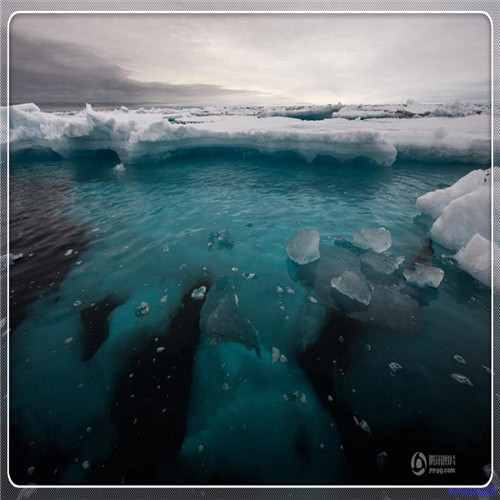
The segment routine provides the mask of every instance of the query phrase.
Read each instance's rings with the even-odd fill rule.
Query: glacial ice
[[[319,243],[320,245],[320,234],[317,230],[309,229],[300,229],[288,241],[286,249],[288,257],[297,264],[302,265],[312,263],[320,258]]]
[[[368,282],[362,275],[351,271],[346,271],[339,276],[331,278],[331,286],[340,293],[355,301],[367,306],[371,302],[372,292],[371,286]]]
[[[390,232],[381,226],[380,228],[364,228],[353,234],[353,244],[363,249],[370,249],[377,253],[381,253],[389,249],[392,244],[392,240]]]
[[[416,262],[414,265],[414,269],[408,268],[403,271],[404,277],[408,283],[413,284],[419,287],[425,287],[438,288],[441,283],[444,276],[444,271],[440,268]]]

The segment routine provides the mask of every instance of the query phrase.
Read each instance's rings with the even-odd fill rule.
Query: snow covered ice
[[[429,234],[432,239],[446,248],[456,251],[455,259],[460,268],[487,286],[491,286],[490,274],[491,270],[491,183],[497,181],[500,177],[500,170],[497,166],[488,170],[475,169],[447,188],[433,191],[421,196],[417,199],[417,208],[435,218]],[[496,252],[499,246],[495,240],[492,246]],[[494,217],[498,216],[498,208],[495,207]]]
[[[364,228],[353,234],[353,244],[363,249],[370,249],[377,253],[381,253],[384,252],[390,248],[392,244],[392,240],[390,232],[385,228],[382,227],[378,228]]]
[[[308,264],[317,260],[320,258],[319,243],[320,245],[320,235],[317,230],[309,229],[301,229],[294,234],[289,240],[286,248],[288,257],[297,264],[302,265]]]

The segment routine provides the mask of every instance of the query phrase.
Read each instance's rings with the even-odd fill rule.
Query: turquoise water
[[[15,266],[50,266],[51,255],[64,262],[66,250],[74,250],[59,282],[26,306],[25,316],[11,335],[11,416],[18,438],[30,451],[14,461],[13,477],[20,482],[76,483],[115,482],[103,472],[121,438],[110,412],[116,401],[116,388],[128,375],[128,360],[135,350],[165,333],[185,294],[202,280],[218,283],[225,276],[237,294],[241,319],[249,320],[257,332],[258,350],[242,342],[212,342],[203,334],[195,357],[185,436],[175,462],[177,478],[188,483],[343,483],[387,480],[383,470],[371,458],[358,469],[358,458],[369,446],[371,456],[388,453],[391,482],[410,482],[408,456],[417,451],[457,455],[457,477],[430,478],[429,482],[484,483],[481,468],[489,462],[490,388],[490,291],[454,266],[446,250],[434,244],[432,262],[446,271],[438,291],[403,289],[417,309],[398,309],[388,301],[379,312],[385,323],[364,319],[355,329],[343,328],[342,369],[335,375],[332,412],[321,398],[316,384],[298,360],[303,333],[316,339],[330,307],[298,278],[287,259],[284,245],[297,228],[318,228],[323,248],[345,246],[355,255],[360,253],[339,241],[364,227],[384,226],[391,231],[393,243],[390,253],[411,260],[426,246],[430,223],[414,208],[417,196],[456,181],[474,166],[406,163],[383,168],[361,162],[344,165],[325,159],[309,164],[293,156],[263,155],[248,151],[209,150],[176,155],[154,162],[126,164],[126,171],[118,172],[107,162],[80,160],[13,162],[11,175],[14,197],[11,210],[29,220],[26,206],[50,198],[52,219],[45,224],[35,221],[26,237],[55,233],[47,240],[45,261],[37,263],[37,253],[29,257],[29,248],[10,248],[26,254]],[[81,310],[112,294],[120,298],[120,304],[110,312],[108,336],[90,360],[81,360]],[[57,224],[63,219],[83,229],[86,243],[75,249]],[[172,481],[171,460],[160,456],[152,482]],[[363,445],[345,422],[362,417],[370,427]],[[157,442],[167,439],[169,428],[160,424],[155,430]],[[150,305],[149,314],[138,318],[135,308],[144,301]],[[460,384],[451,378],[453,372],[467,376],[474,386]],[[272,363],[273,346],[286,357],[286,362]],[[228,245],[219,243],[213,235],[224,230],[229,237]],[[49,470],[43,467],[48,455],[56,465]],[[398,286],[404,282],[399,273],[389,283]],[[394,374],[388,365],[397,362],[403,367]],[[294,293],[277,293],[277,287],[292,288]],[[456,353],[465,358],[465,365],[454,360]],[[18,287],[14,273],[10,288]],[[22,224],[10,228],[14,236]],[[124,473],[125,482],[135,482]]]

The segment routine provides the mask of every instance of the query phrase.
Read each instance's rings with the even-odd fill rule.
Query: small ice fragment
[[[456,373],[452,373],[451,376],[453,379],[461,384],[467,385],[472,387],[473,385],[469,378],[463,375]]]
[[[89,425],[86,429],[86,432],[89,433],[92,431],[92,427],[90,426]]]
[[[231,269],[232,272],[238,272],[239,268],[235,266],[234,265]]]
[[[89,469],[90,465],[90,462],[88,460],[84,460],[86,461],[83,461],[81,465],[82,465],[82,468],[86,470]]]
[[[73,302],[73,306],[75,307],[79,307],[82,303],[81,300],[76,300]]]
[[[402,367],[399,363],[395,362],[390,362],[389,365],[389,367],[393,375],[394,374],[398,372],[398,371],[402,369]]]
[[[207,289],[207,287],[205,286],[201,286],[201,287],[194,289],[191,295],[191,298],[195,300],[203,300],[205,296]]]
[[[332,287],[342,294],[364,305],[369,305],[372,297],[372,289],[369,283],[363,276],[351,271],[345,271],[339,276],[332,278],[330,283]]]
[[[482,367],[487,373],[491,374],[491,369],[488,367],[484,365],[482,365]]]
[[[368,352],[369,350],[369,353],[372,349],[372,346],[370,344],[366,344],[366,348]]]
[[[459,354],[455,354],[453,357],[456,362],[462,364],[466,364],[466,360],[460,355]]]
[[[322,449],[326,448],[325,447],[324,443],[320,443],[320,448]]]
[[[318,303],[318,300],[313,296],[309,296],[308,298],[311,303],[316,304]]]
[[[203,452],[205,448],[203,444],[199,444],[198,447],[198,453],[202,453]]]
[[[161,352],[165,351],[165,347],[161,346],[160,346],[156,348],[156,352],[158,353],[162,353]]]
[[[78,262],[77,260],[75,264],[77,265],[81,265],[82,264],[82,260],[78,260]]]
[[[285,293],[284,292],[284,289],[280,286],[278,285],[276,288],[276,293],[281,294]]]
[[[288,286],[287,285],[286,290],[287,294],[295,294],[295,290],[292,287]]]
[[[391,233],[386,228],[380,227],[378,228],[364,228],[353,234],[353,241],[354,245],[366,250],[370,249],[377,253],[381,253],[391,248],[392,242]]]
[[[242,275],[244,278],[250,280],[250,279],[254,279],[256,276],[256,274],[254,273],[243,272]]]
[[[294,234],[289,240],[286,247],[287,254],[290,259],[297,264],[302,265],[308,264],[317,260],[320,258],[319,244],[320,242],[320,234],[317,230],[301,229]]]
[[[142,302],[136,307],[135,312],[136,316],[138,317],[142,317],[146,315],[150,312],[150,307],[148,303],[146,302]]]
[[[122,162],[113,167],[113,170],[118,173],[124,172],[126,169]]]
[[[361,255],[360,259],[363,266],[367,271],[372,271],[378,274],[386,275],[390,275],[397,271],[406,258],[402,257],[394,257],[389,255],[372,252],[368,252]]]
[[[439,268],[419,263],[415,263],[414,270],[410,269],[405,269],[403,272],[404,277],[408,283],[421,287],[425,287],[428,286],[434,288],[438,288],[442,281],[444,276],[444,271]]]
[[[230,388],[229,384],[226,382],[225,381],[222,385],[222,390],[224,391],[228,391]]]
[[[327,399],[329,402],[333,402],[333,396],[329,395],[328,395]]]
[[[281,354],[279,358],[279,361],[282,363],[286,363],[288,360],[286,356],[282,354]]]
[[[280,350],[276,347],[272,347],[272,362],[273,364],[279,361],[280,357]]]
[[[377,465],[379,469],[384,469],[387,462],[388,456],[387,452],[383,451],[379,453],[378,452],[376,459]]]
[[[365,420],[361,419],[359,419],[355,416],[353,416],[354,422],[364,431],[368,433],[371,433],[371,430],[368,424]]]
[[[65,339],[64,343],[67,344],[71,343],[73,341],[73,337],[69,337]]]
[[[168,299],[168,295],[164,295],[160,298],[160,302],[162,303],[166,303]]]
[[[65,256],[67,257],[72,255],[73,251],[73,249],[69,249],[64,253],[64,257]]]
[[[239,298],[237,294],[234,294],[234,298],[236,306],[238,307],[239,305]]]

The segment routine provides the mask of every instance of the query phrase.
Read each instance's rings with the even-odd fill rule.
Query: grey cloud
[[[36,40],[16,35],[11,40],[11,103],[18,103],[32,101],[43,104],[66,103],[139,103],[191,104],[204,103],[216,100],[249,98],[252,93],[244,90],[228,89],[221,86],[208,84],[174,84],[159,82],[141,82],[130,78],[128,72],[116,64],[111,64],[89,50],[70,43],[63,43],[40,39]]]

